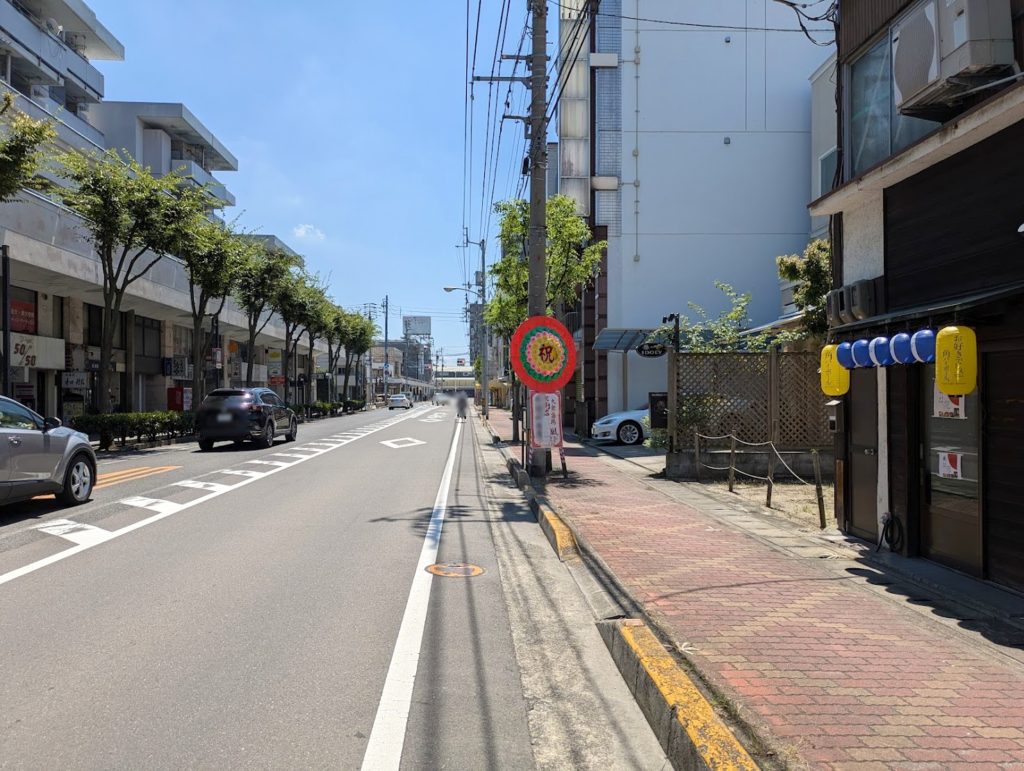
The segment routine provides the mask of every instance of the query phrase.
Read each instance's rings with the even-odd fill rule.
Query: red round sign
[[[512,363],[516,373],[529,389],[540,392],[555,392],[565,386],[572,378],[576,364],[576,351],[572,336],[564,325],[555,319],[547,316],[534,316],[519,325],[512,338]]]

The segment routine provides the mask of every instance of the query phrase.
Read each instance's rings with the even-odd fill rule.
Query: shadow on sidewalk
[[[405,515],[383,516],[370,519],[370,523],[408,523],[411,530],[420,534],[426,534],[433,512],[432,508],[420,507]],[[447,506],[445,514],[445,524],[489,524],[482,507],[457,504]],[[502,522],[536,521],[533,513],[523,506],[511,503],[504,503],[499,506]]]

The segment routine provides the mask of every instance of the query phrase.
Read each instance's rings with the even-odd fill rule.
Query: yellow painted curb
[[[538,501],[535,501],[536,511],[541,527],[558,556],[560,560],[564,561],[579,554],[579,549],[575,538],[571,530],[553,510]]]
[[[678,664],[667,652],[651,631],[639,621],[632,620],[618,624],[618,631],[670,708],[689,738],[690,742],[708,769],[715,771],[758,771],[758,766],[716,713],[711,705]]]

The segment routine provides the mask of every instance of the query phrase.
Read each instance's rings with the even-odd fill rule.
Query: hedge
[[[156,441],[160,436],[173,437],[192,436],[195,428],[195,412],[162,412],[87,414],[74,417],[71,422],[71,427],[80,432],[99,437],[100,450],[109,449],[116,437],[122,446],[126,444],[129,436],[139,441]]]

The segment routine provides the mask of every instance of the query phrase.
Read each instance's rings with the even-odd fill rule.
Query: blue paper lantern
[[[934,330],[925,329],[914,333],[911,338],[911,346],[915,361],[922,363],[929,363],[935,361],[935,353],[936,347]]]
[[[912,346],[910,333],[900,332],[892,337],[890,341],[890,353],[895,362],[903,364],[911,364],[915,362]]]
[[[854,362],[857,367],[872,367],[874,364],[870,356],[870,341],[863,339],[855,342],[852,346],[852,354]]]
[[[869,344],[869,357],[876,366],[888,366],[893,364],[894,360],[890,351],[890,339],[882,335],[871,340]]]
[[[838,343],[835,354],[836,360],[844,369],[852,369],[856,367],[852,353],[852,344],[848,342]]]

